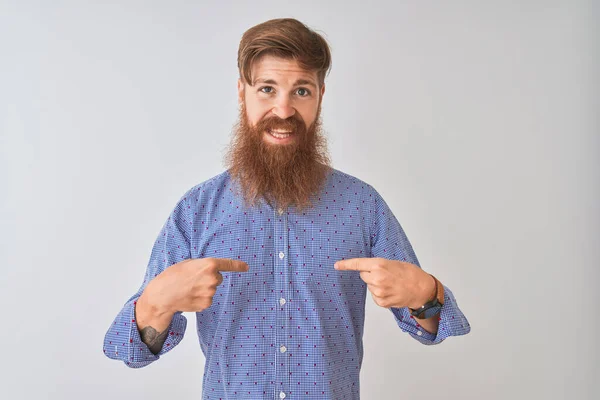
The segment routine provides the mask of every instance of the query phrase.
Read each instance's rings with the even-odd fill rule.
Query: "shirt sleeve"
[[[371,257],[375,257],[408,262],[421,267],[416,255],[402,227],[386,203],[374,189],[371,195],[371,213],[372,219],[371,224]],[[444,304],[441,308],[439,326],[437,334],[432,334],[423,329],[409,312],[408,308],[390,308],[399,327],[405,332],[409,333],[413,338],[426,345],[440,344],[446,337],[464,335],[470,332],[470,325],[460,309],[453,294],[449,288],[444,285]]]
[[[177,345],[183,338],[187,323],[186,318],[179,312],[175,314],[170,324],[167,338],[160,352],[156,355],[151,352],[146,344],[142,342],[135,319],[135,307],[137,300],[143,292],[148,283],[168,267],[178,262],[191,258],[190,245],[190,207],[188,203],[189,191],[179,201],[164,224],[153,246],[142,284],[138,290],[124,305],[105,334],[103,350],[105,355],[112,359],[123,361],[128,367],[135,368],[143,367],[158,359]]]

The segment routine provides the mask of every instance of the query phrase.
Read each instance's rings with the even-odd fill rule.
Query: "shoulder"
[[[227,189],[227,188],[231,183],[231,177],[228,171],[224,171],[219,174],[197,184],[187,190],[182,197],[182,200],[188,200],[192,197],[197,198],[202,197],[209,196]]]
[[[361,192],[362,197],[370,198],[373,200],[377,200],[381,198],[380,194],[377,191],[372,185],[361,179],[348,173],[336,169],[332,169],[329,176],[328,181],[329,186],[341,185],[341,189],[350,190],[354,191],[356,193]]]
[[[332,168],[328,179],[330,184],[343,184],[355,186],[360,186],[366,188],[371,188],[371,185],[357,177],[337,169]]]

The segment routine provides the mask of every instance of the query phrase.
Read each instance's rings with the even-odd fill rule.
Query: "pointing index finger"
[[[372,269],[368,258],[352,258],[354,259],[341,260],[335,263],[333,267],[337,270],[351,270],[365,272],[371,272]]]
[[[217,259],[217,271],[238,272],[247,272],[249,268],[248,264],[242,261],[235,260],[229,259]]]

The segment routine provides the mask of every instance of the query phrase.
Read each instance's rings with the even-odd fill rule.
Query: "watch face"
[[[421,317],[421,319],[427,319],[432,317],[439,313],[442,307],[440,304],[437,305],[428,309],[424,311]]]

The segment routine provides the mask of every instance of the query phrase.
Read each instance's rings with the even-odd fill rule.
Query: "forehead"
[[[269,55],[265,55],[253,63],[251,71],[251,75],[254,83],[258,80],[275,80],[279,85],[292,84],[300,79],[313,81],[316,86],[317,82],[317,72],[304,69],[300,66],[296,60],[290,59],[286,59]]]

